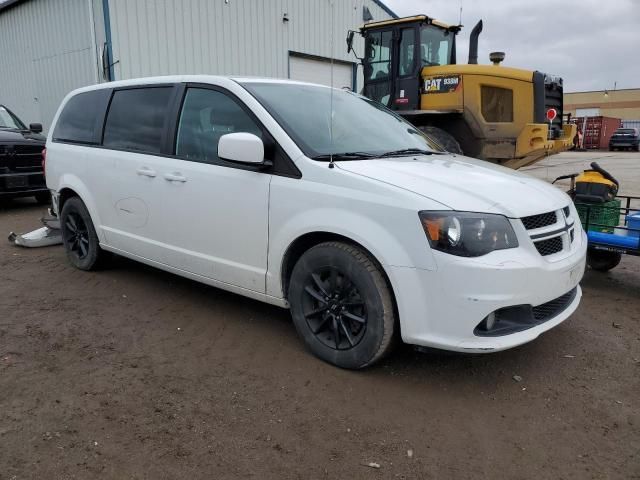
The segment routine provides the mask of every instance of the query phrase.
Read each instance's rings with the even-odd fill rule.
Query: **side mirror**
[[[29,126],[29,130],[34,133],[41,133],[43,130],[42,124],[40,123],[31,123]]]
[[[238,133],[232,133],[221,136],[218,143],[218,157],[224,160],[249,164],[264,164],[264,145],[261,139],[256,135],[249,133],[240,132]]]
[[[352,46],[355,32],[351,30],[349,30],[348,33],[346,40],[346,41],[348,47],[347,52],[348,53],[352,51]]]

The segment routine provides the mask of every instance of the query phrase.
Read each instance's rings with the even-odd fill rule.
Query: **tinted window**
[[[420,54],[421,58],[422,66],[446,65],[450,63],[451,54],[453,43],[453,34],[445,30],[432,26],[426,26],[421,31],[421,50]]]
[[[53,134],[53,140],[84,144],[99,144],[100,140],[100,130],[105,108],[111,91],[107,89],[101,89],[78,94],[70,99],[66,104],[57,121]]]
[[[180,118],[176,146],[176,154],[184,158],[211,163],[219,160],[217,153],[219,139],[222,135],[238,132],[247,132],[262,137],[261,129],[245,111],[230,96],[218,91],[205,89],[191,88],[187,90]]]
[[[164,126],[169,114],[169,105],[173,89],[172,87],[149,87],[115,91],[109,109],[106,122],[103,143],[106,147],[154,153],[161,153],[164,130]]]
[[[401,38],[399,52],[399,74],[402,76],[410,75],[414,72],[415,58],[415,35],[413,27],[401,30]]]
[[[513,90],[501,88],[497,87],[481,86],[481,103],[482,115],[487,122],[513,122]]]
[[[366,39],[365,52],[366,52],[365,67],[365,79],[370,80],[385,79],[389,76],[391,64],[390,58],[390,54],[392,42],[392,31],[388,31],[376,32],[369,35]]]

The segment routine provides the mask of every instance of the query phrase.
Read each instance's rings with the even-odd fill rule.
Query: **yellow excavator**
[[[461,25],[448,25],[425,15],[419,15],[391,20],[368,23],[362,26],[358,32],[349,31],[347,37],[348,51],[353,51],[353,39],[356,32],[364,37],[365,50],[363,58],[358,57],[363,66],[364,82],[363,95],[377,101],[394,110],[436,140],[448,151],[482,159],[516,169],[533,163],[548,155],[569,149],[576,134],[576,125],[563,121],[563,78],[539,72],[500,66],[505,57],[503,52],[490,53],[491,66],[477,64],[478,38],[482,29],[482,20],[475,26],[470,35],[468,64],[456,64],[456,37],[461,29]]]

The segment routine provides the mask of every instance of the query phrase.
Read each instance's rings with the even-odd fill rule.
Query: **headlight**
[[[477,257],[498,250],[518,247],[518,241],[509,220],[502,215],[462,212],[421,211],[419,215],[423,227],[432,248],[453,255],[467,257]]]

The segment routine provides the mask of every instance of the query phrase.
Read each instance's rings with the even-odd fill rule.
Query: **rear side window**
[[[100,143],[100,136],[101,126],[107,102],[111,91],[107,89],[101,89],[78,94],[71,98],[65,105],[57,121],[53,134],[53,140],[56,141],[89,145],[95,145]]]
[[[170,105],[173,89],[172,87],[151,87],[115,91],[108,111],[104,132],[103,145],[110,148],[137,151],[151,153],[161,153],[162,145],[165,129],[165,123],[169,117]]]
[[[497,87],[481,86],[481,103],[482,115],[487,122],[513,122],[513,90]]]

